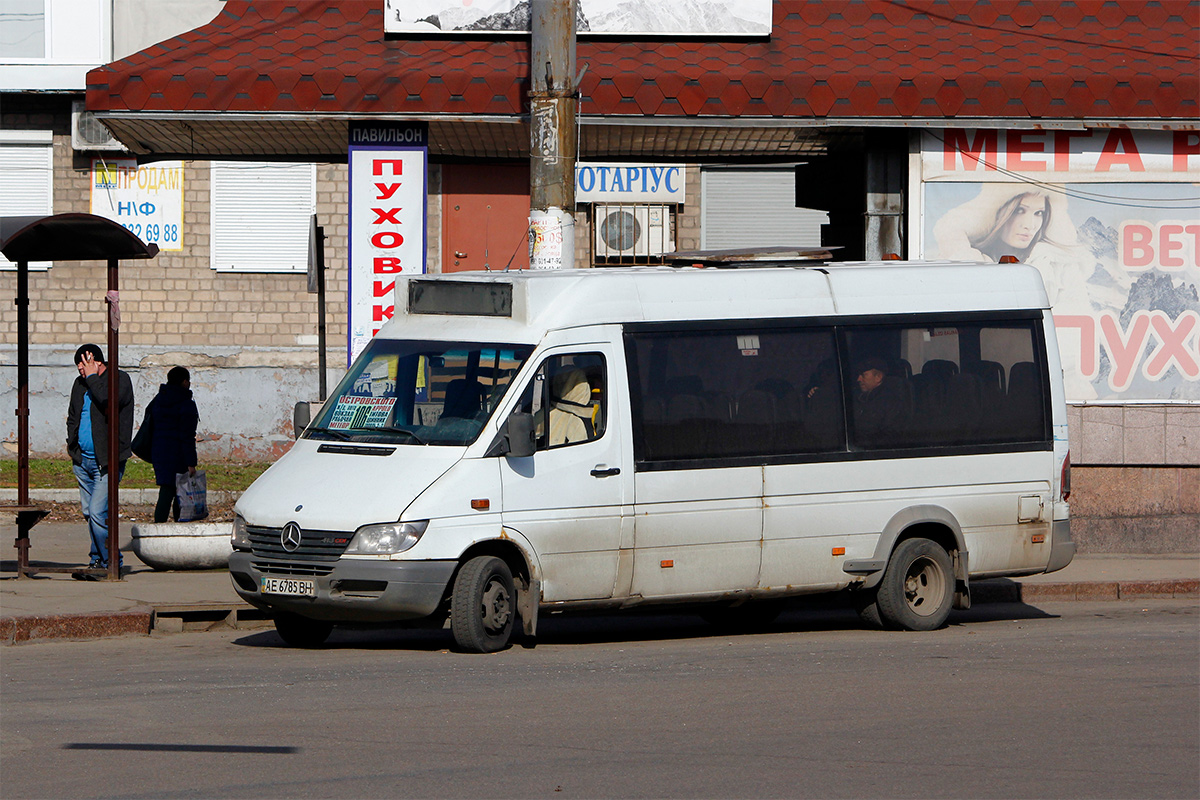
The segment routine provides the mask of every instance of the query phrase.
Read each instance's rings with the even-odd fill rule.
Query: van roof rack
[[[745,268],[799,264],[808,265],[828,261],[839,247],[817,248],[767,247],[763,248],[675,251],[663,254],[664,263],[678,267],[699,265],[723,268]]]

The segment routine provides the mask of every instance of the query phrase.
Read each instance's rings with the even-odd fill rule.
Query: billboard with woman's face
[[[947,131],[924,134],[919,185],[913,187],[922,199],[921,214],[914,219],[912,235],[921,258],[996,262],[1008,254],[1040,270],[1055,317],[1069,402],[1200,402],[1200,132],[1142,132],[1115,129],[1090,131]]]

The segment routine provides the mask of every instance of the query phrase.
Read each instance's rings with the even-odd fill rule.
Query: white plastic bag
[[[187,522],[201,520],[208,516],[206,489],[206,473],[198,469],[194,475],[183,473],[177,474],[176,482],[177,494],[180,506],[179,522]]]

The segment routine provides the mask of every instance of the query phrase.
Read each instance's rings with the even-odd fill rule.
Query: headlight
[[[418,542],[428,525],[428,520],[414,522],[397,522],[367,525],[358,529],[344,553],[349,554],[393,554],[403,552],[411,548]]]
[[[231,543],[234,550],[240,550],[247,551],[251,550],[251,544],[244,518],[240,514],[235,514],[232,526]]]

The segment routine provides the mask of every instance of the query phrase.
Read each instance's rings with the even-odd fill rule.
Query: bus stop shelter
[[[158,252],[157,244],[147,244],[118,223],[95,215],[79,213],[66,213],[48,216],[0,217],[0,251],[8,260],[17,264],[17,312],[18,358],[17,371],[18,403],[16,411],[18,434],[18,493],[16,505],[4,507],[6,512],[15,513],[18,532],[15,546],[18,551],[18,578],[28,577],[37,572],[95,572],[84,568],[62,567],[29,567],[30,529],[48,513],[31,503],[29,493],[29,263],[46,261],[103,261],[107,263],[107,289],[104,300],[108,366],[107,371],[109,398],[118,398],[118,354],[120,313],[119,308],[118,265],[121,260],[154,258]],[[119,581],[119,481],[108,480],[109,502],[108,548],[110,556],[106,578]],[[108,462],[110,467],[119,463],[119,413],[111,408],[108,414]]]

